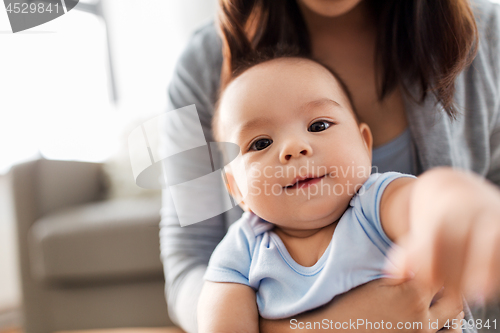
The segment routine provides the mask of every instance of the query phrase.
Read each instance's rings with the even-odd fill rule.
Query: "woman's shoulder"
[[[186,48],[181,57],[193,60],[196,58],[210,60],[222,60],[222,54],[221,50],[222,46],[222,42],[215,25],[215,21],[211,20],[204,24],[194,31],[189,40]]]
[[[220,37],[217,32],[214,21],[210,21],[201,26],[193,33],[179,59],[178,66],[181,65],[186,70],[193,72],[198,72],[201,78],[203,78],[203,72],[219,73],[222,65],[222,42]]]
[[[462,106],[465,113],[470,113],[473,118],[480,120],[479,114],[483,114],[488,120],[490,124],[496,119],[496,111],[495,107],[499,101],[500,83],[500,58],[498,55],[500,52],[500,5],[489,0],[472,0],[471,4],[476,20],[477,27],[479,35],[477,54],[472,63],[456,81],[457,93],[455,97],[458,105]],[[467,97],[474,96],[473,100]]]
[[[497,51],[500,47],[500,4],[491,2],[490,0],[472,0],[471,5],[474,14],[479,34],[479,51]],[[498,53],[495,53],[493,58],[498,59]]]
[[[500,60],[497,53],[500,48],[500,6],[498,3],[494,3],[489,0],[472,0],[471,5],[475,17],[479,35],[478,55],[484,55],[487,53],[489,60],[493,65],[497,66]]]
[[[211,21],[199,27],[191,36],[185,48],[178,59],[168,89],[168,93],[171,109],[175,109],[186,106],[195,103],[203,128],[209,132],[211,116],[213,112],[213,106],[216,99],[220,81],[220,75],[222,64],[222,42],[219,36],[214,22]]]
[[[476,22],[479,30],[483,30],[488,27],[489,24],[493,23],[498,24],[499,16],[499,11],[500,5],[497,3],[490,0],[471,0],[471,7],[476,18]]]

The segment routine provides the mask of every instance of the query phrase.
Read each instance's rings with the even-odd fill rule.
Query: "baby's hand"
[[[477,176],[447,168],[440,168],[426,173],[416,181],[410,197],[409,216],[409,231],[399,242],[400,247],[390,254],[391,261],[398,267],[389,272],[397,277],[418,275],[419,278],[429,284],[445,285],[456,290],[463,290],[468,298],[476,302],[492,299],[500,290],[500,220],[500,190]]]

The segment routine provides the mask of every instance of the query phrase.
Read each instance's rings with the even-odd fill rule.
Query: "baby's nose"
[[[306,142],[297,140],[293,140],[293,142],[287,143],[283,148],[280,155],[280,160],[283,164],[287,162],[293,158],[297,158],[303,156],[308,156],[312,155],[312,149],[310,145]]]
[[[295,156],[293,156],[293,157],[297,157],[301,155],[307,155],[307,149],[306,151],[305,149],[300,152],[300,153]],[[286,157],[285,158],[286,160],[290,160],[292,157],[292,154],[288,154],[284,156]]]

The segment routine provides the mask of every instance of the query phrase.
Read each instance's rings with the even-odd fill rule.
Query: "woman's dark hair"
[[[464,68],[470,64],[477,51],[478,32],[473,14],[468,0],[365,0],[371,8],[378,26],[376,53],[376,63],[381,64],[380,77],[381,86],[377,87],[380,101],[397,86],[401,86],[406,94],[422,102],[429,92],[434,94],[449,116],[454,117],[456,113],[453,98],[455,90],[454,81]],[[274,47],[289,46],[298,48],[302,56],[311,57],[311,45],[306,25],[296,0],[219,0],[218,22],[223,42],[223,63],[221,77],[221,88],[229,81],[235,68],[239,67],[239,62],[253,52]],[[408,82],[416,83],[420,89],[420,96],[411,96]]]

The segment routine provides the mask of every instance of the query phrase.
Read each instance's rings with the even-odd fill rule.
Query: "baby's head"
[[[240,201],[244,209],[252,211],[263,219],[278,225],[295,229],[311,229],[323,227],[337,220],[345,211],[351,198],[370,175],[372,137],[367,125],[357,121],[347,90],[334,73],[321,64],[305,58],[293,57],[282,57],[258,62],[240,71],[228,84],[219,99],[212,124],[213,133],[217,141],[237,143],[241,150],[240,155],[225,169],[231,193]]]

